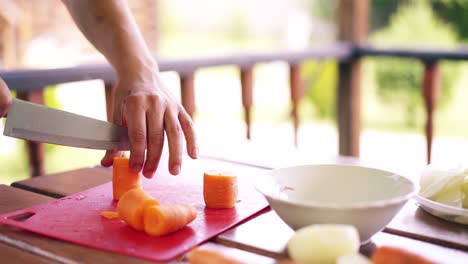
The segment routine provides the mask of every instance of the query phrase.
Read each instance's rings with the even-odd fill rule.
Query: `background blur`
[[[148,44],[158,58],[185,58],[223,55],[259,51],[300,50],[336,42],[336,1],[320,0],[197,0],[129,0],[131,7]],[[252,143],[265,148],[265,155],[280,155],[289,151],[298,151],[308,157],[332,156],[338,154],[338,141],[335,121],[336,61],[307,61],[302,68],[306,95],[300,103],[301,124],[297,149],[293,143],[293,131],[289,116],[290,108],[287,65],[280,63],[261,64],[255,67],[254,103]],[[373,58],[365,60],[363,69],[361,155],[362,160],[392,163],[394,167],[410,164],[422,167],[425,163],[425,146],[423,130],[424,115],[421,94],[422,64],[416,60]],[[4,68],[51,68],[103,61],[103,57],[86,41],[59,0],[38,1],[30,0],[0,0],[0,32],[4,32],[0,46],[13,52],[3,55],[0,65]],[[458,0],[431,1],[421,0],[371,0],[369,43],[378,46],[458,48],[468,40],[468,1]],[[230,148],[245,142],[238,71],[233,67],[217,67],[198,71],[195,79],[197,112],[194,118],[202,151]],[[433,162],[462,161],[468,156],[468,123],[465,106],[468,101],[468,85],[467,64],[463,62],[442,62],[443,93],[437,109],[433,156]],[[46,91],[46,105],[105,120],[104,90],[100,81],[89,81],[49,87]],[[22,141],[0,136],[0,183],[6,184],[28,177],[27,162]],[[47,145],[46,168],[48,173],[98,164],[104,152]],[[163,76],[167,84],[176,94],[181,93],[176,73],[164,72]]]

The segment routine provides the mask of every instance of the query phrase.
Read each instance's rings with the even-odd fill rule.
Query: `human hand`
[[[9,90],[5,82],[0,78],[0,118],[5,116],[12,101],[12,98]]]
[[[169,147],[169,172],[174,175],[179,174],[182,161],[182,131],[185,138],[187,152],[191,158],[196,159],[198,154],[198,149],[192,120],[183,107],[166,87],[161,80],[158,72],[153,72],[149,74],[140,74],[136,77],[122,76],[117,83],[113,106],[113,122],[128,128],[130,147],[130,167],[135,171],[143,171],[143,175],[148,178],[152,177],[158,166],[162,152],[166,133]],[[113,157],[122,155],[120,151],[107,151],[101,162],[102,166],[112,166]]]

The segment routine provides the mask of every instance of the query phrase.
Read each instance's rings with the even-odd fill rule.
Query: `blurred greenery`
[[[457,42],[457,37],[456,33],[450,25],[444,22],[434,14],[431,7],[428,2],[422,1],[413,1],[406,4],[399,6],[397,12],[392,15],[388,26],[374,33],[371,38],[374,43],[380,46],[408,46],[419,47],[429,45],[439,48],[445,48],[454,47]],[[411,127],[416,127],[416,121],[418,118],[416,109],[422,108],[421,91],[421,87],[423,75],[423,66],[420,61],[412,59],[386,58],[378,58],[373,60],[376,65],[375,70],[378,94],[383,102],[392,104],[397,107],[402,107],[406,109],[407,125]],[[443,107],[450,98],[453,89],[453,85],[456,81],[458,74],[458,64],[454,63],[443,63],[441,67],[443,91],[439,106]]]

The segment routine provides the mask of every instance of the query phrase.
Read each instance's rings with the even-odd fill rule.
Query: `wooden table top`
[[[377,246],[388,245],[410,248],[441,263],[468,263],[468,226],[461,225],[438,219],[424,212],[411,199],[389,225],[382,231],[373,236],[371,243],[361,247],[360,251],[369,256]],[[144,260],[112,253],[89,248],[31,233],[4,225],[0,225],[0,262],[7,263],[149,263]],[[294,232],[271,210],[265,210],[263,213],[219,235],[201,246],[203,247],[214,248],[247,263],[275,263],[288,257],[284,249]],[[77,170],[42,176],[14,183],[10,186],[0,185],[0,213],[5,213],[21,209],[83,191],[110,181],[111,177],[111,170],[102,168],[84,168]],[[229,170],[234,170],[239,174],[263,173],[269,167],[264,164],[246,164],[242,162],[203,158],[193,161],[186,158],[181,170],[190,170],[194,168],[221,168]],[[353,163],[358,162],[347,159],[338,158],[329,162],[334,163]]]

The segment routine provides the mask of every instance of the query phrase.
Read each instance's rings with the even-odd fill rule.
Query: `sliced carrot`
[[[245,262],[241,262],[222,253],[214,250],[207,249],[195,248],[190,251],[187,255],[186,261],[191,264],[204,264],[208,263],[213,264],[242,264]]]
[[[129,190],[137,187],[141,188],[140,173],[133,172],[129,167],[129,159],[125,157],[115,157],[113,161],[113,176],[112,181],[113,193],[113,197],[115,200],[119,200],[123,194]]]
[[[434,264],[436,263],[424,257],[412,252],[408,251],[404,249],[395,247],[387,246],[382,246],[377,248],[373,254],[371,260],[373,264],[393,264],[397,263],[414,264]]]
[[[151,235],[156,236],[162,236],[176,231],[184,227],[191,222],[196,218],[197,214],[196,208],[192,205],[179,204],[177,205],[159,205],[147,206],[144,210],[144,217],[143,219],[145,232]]]
[[[144,230],[143,217],[143,213],[145,208],[149,206],[155,205],[159,205],[159,202],[152,197],[141,188],[135,188],[128,191],[122,196],[117,205],[117,211],[120,218],[135,229],[138,230]]]
[[[238,191],[237,182],[237,176],[228,173],[224,173],[215,171],[204,172],[203,185],[203,192],[205,204],[209,208],[221,209],[222,208],[230,208],[234,207],[237,200]]]
[[[118,212],[112,211],[104,211],[100,213],[100,215],[108,219],[112,219],[119,218]]]

